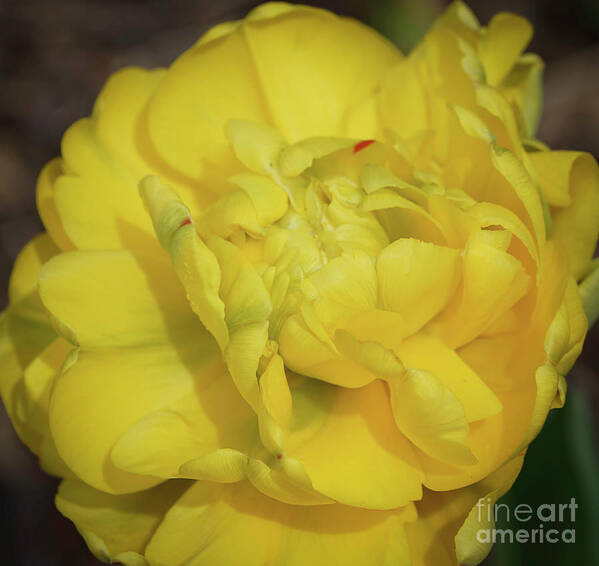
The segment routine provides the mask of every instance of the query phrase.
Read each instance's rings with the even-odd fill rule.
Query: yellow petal
[[[534,54],[528,53],[521,56],[504,79],[499,87],[502,93],[515,109],[521,133],[523,138],[535,138],[543,106],[543,99],[542,80],[544,68],[544,63],[541,58]]]
[[[335,342],[339,348],[336,338],[339,332],[347,331],[355,340],[362,342],[377,342],[389,350],[393,350],[411,331],[404,317],[399,313],[391,311],[379,309],[371,309],[356,315],[342,325],[335,335]]]
[[[264,236],[264,231],[263,227],[259,221],[257,211],[248,195],[243,190],[235,190],[226,194],[207,209],[205,215],[201,220],[204,222],[203,231],[208,231],[222,238],[226,239],[235,235],[239,236],[240,230],[256,238],[260,238]],[[242,237],[246,235],[242,233]]]
[[[59,453],[69,467],[79,478],[97,489],[111,493],[126,493],[146,489],[161,482],[160,478],[123,471],[112,463],[110,456],[114,445],[135,423],[148,414],[167,409],[182,398],[194,396],[201,402],[201,391],[213,380],[223,376],[224,372],[215,343],[199,328],[193,339],[178,344],[177,349],[170,345],[90,351],[83,351],[72,357],[56,382],[50,400],[50,427]],[[140,445],[132,456],[140,466],[147,465],[138,454],[145,449]],[[156,438],[157,446],[163,438]],[[156,465],[163,465],[162,461],[157,461]],[[149,451],[156,446],[148,445]]]
[[[492,152],[492,160],[494,168],[499,175],[496,187],[496,196],[493,201],[515,212],[530,229],[539,246],[545,241],[545,224],[543,218],[543,212],[540,198],[536,188],[533,184],[521,161],[511,152],[497,148]]]
[[[428,198],[428,208],[430,213],[434,218],[443,228],[447,245],[453,248],[460,249],[464,248],[468,240],[472,234],[480,229],[480,223],[468,212],[461,210],[457,203],[451,200],[445,196],[433,195]],[[467,194],[465,198],[470,198]]]
[[[455,395],[434,375],[427,371],[416,369],[409,369],[402,375],[388,380],[394,417],[400,431],[413,443],[425,453],[441,461],[463,465],[477,462],[467,443],[469,429],[463,406]]]
[[[488,523],[475,521],[473,515],[479,511],[478,502],[482,504],[482,514],[487,515],[488,503],[485,498],[490,497],[495,501],[497,494],[507,490],[515,480],[522,464],[522,456],[511,461],[483,480],[461,489],[447,492],[425,492],[423,500],[417,504],[418,520],[406,525],[412,560],[412,564],[420,566],[454,566],[458,564],[478,564],[470,558],[477,558],[490,548],[478,544],[476,540],[476,530],[486,528]]]
[[[369,194],[380,189],[392,187],[402,196],[420,205],[426,204],[426,193],[418,187],[409,184],[394,175],[384,167],[373,165],[366,165],[362,170],[360,180],[365,192]]]
[[[56,497],[56,506],[62,514],[73,522],[95,556],[105,562],[118,562],[128,566],[144,566],[146,562],[143,557],[146,546],[166,512],[189,485],[187,481],[170,482],[138,494],[115,496],[98,491],[78,481],[62,481]]]
[[[510,233],[483,231],[472,234],[463,259],[463,282],[461,291],[444,311],[430,324],[430,328],[452,347],[458,347],[477,337],[525,294],[529,286],[529,278],[519,261],[502,249],[498,249],[493,241]]]
[[[140,183],[140,193],[151,217],[158,239],[166,251],[170,254],[174,269],[183,285],[192,309],[215,338],[222,350],[226,345],[228,340],[228,330],[224,320],[225,308],[219,293],[221,275],[217,259],[196,233],[190,212],[180,200],[175,192],[155,177],[147,177]]]
[[[534,263],[538,265],[539,257],[539,253],[538,248],[532,235],[521,220],[511,211],[501,206],[486,202],[482,202],[474,205],[468,210],[468,214],[477,219],[482,227],[500,226],[509,231],[520,240],[525,247]],[[525,260],[522,257],[521,261]]]
[[[537,297],[534,306],[529,322],[530,330],[538,342],[543,345],[548,330],[564,298],[570,275],[568,271],[568,255],[562,243],[550,240],[541,251],[541,258]],[[544,349],[539,355],[545,356]]]
[[[205,384],[198,383],[194,392],[151,413],[145,415],[131,426],[118,440],[111,452],[111,462],[119,468],[133,473],[157,476],[166,478],[180,476],[180,467],[193,460],[207,459],[223,448],[247,454],[259,441],[255,414],[239,394],[229,376],[221,369],[221,374]],[[212,481],[221,481],[213,468],[211,477]]]
[[[54,384],[55,379],[73,346],[62,338],[58,337],[47,346],[25,369],[23,379],[23,402],[27,424],[36,430],[42,438],[38,453],[42,469],[54,475],[69,477],[73,475],[57,453],[55,445],[49,427],[48,416],[50,392]]]
[[[319,159],[337,151],[353,146],[356,141],[342,138],[324,138],[312,137],[296,143],[286,148],[282,153],[279,160],[279,166],[282,175],[286,177],[294,177],[301,174],[305,170],[312,166],[314,160]]]
[[[533,32],[531,24],[524,18],[513,14],[499,13],[492,18],[485,33],[481,37],[479,45],[479,54],[485,68],[487,82],[492,85],[497,85],[507,74],[530,41]]]
[[[232,378],[242,396],[256,412],[260,413],[260,395],[257,374],[260,359],[268,339],[268,323],[264,321],[245,325],[232,334],[230,341],[224,354],[224,358]]]
[[[377,94],[378,111],[382,114],[384,126],[397,132],[401,132],[404,137],[409,137],[429,126],[429,122],[427,114],[427,104],[425,88],[422,82],[416,65],[408,58],[395,65],[384,79],[380,90]]]
[[[465,3],[460,0],[454,0],[438,18],[436,25],[440,27],[447,27],[455,32],[461,37],[465,39],[470,44],[474,45],[477,40],[481,27],[479,21],[474,13]]]
[[[50,426],[60,455],[78,476],[99,489],[114,492],[134,491],[157,483],[156,479],[122,472],[109,462],[110,450],[123,433],[142,417],[186,395],[193,395],[197,387],[224,373],[218,348],[187,304],[179,282],[164,261],[132,256],[125,252],[72,252],[57,257],[44,267],[40,291],[47,307],[65,334],[84,348],[78,355],[73,357],[54,387],[50,403]]]
[[[40,234],[28,243],[18,256],[11,276],[8,293],[10,305],[0,316],[0,390],[5,407],[19,436],[32,451],[39,452],[41,439],[39,432],[26,422],[28,409],[31,402],[27,397],[23,376],[26,368],[56,337],[37,292],[37,281],[40,269],[49,259],[57,253],[58,249],[47,234]]]
[[[455,470],[441,470],[437,465],[425,464],[427,473],[427,485],[434,489],[450,489],[463,486],[483,477],[500,464],[521,451],[534,436],[544,421],[548,410],[559,397],[559,376],[544,366],[547,356],[543,346],[547,331],[564,296],[568,274],[565,253],[553,242],[549,242],[541,255],[541,272],[534,310],[528,324],[518,334],[479,338],[459,349],[459,355],[493,391],[503,405],[503,412],[487,419],[471,430],[470,443],[480,464],[458,475]],[[540,372],[539,366],[546,368]]]
[[[376,265],[379,289],[379,299],[383,308],[401,313],[407,325],[406,334],[414,333],[439,312],[447,303],[457,287],[460,275],[457,250],[411,239],[400,239],[392,243],[379,254]]]
[[[135,256],[125,251],[108,251],[84,252],[76,251],[57,256],[45,265],[40,275],[40,295],[45,306],[51,314],[59,331],[73,344],[97,348],[148,345],[164,343],[184,337],[185,333],[201,327],[186,301],[180,284],[169,265],[164,259]]]
[[[355,256],[346,255],[335,258],[322,268],[310,276],[309,283],[315,294],[313,305],[325,328],[335,328],[335,324],[352,314],[372,309],[377,303],[377,286],[375,269],[372,261],[364,252]]]
[[[396,350],[405,367],[425,370],[434,374],[444,386],[450,390],[463,406],[466,420],[472,422],[495,415],[502,409],[502,405],[492,391],[456,353],[435,337],[420,333],[403,341]]]
[[[248,566],[261,566],[265,564],[276,566],[301,566],[307,564],[322,566],[338,563],[347,566],[362,566],[372,561],[374,556],[382,566],[408,566],[407,542],[402,529],[404,521],[415,519],[412,508],[376,513],[361,509],[335,505],[305,507],[283,504],[261,494],[247,482],[218,488],[203,482],[198,482],[172,508],[156,532],[147,550],[147,559],[154,566],[225,566],[241,564]]]
[[[292,315],[286,321],[282,328],[278,339],[280,346],[280,351],[287,367],[299,373],[346,387],[360,387],[372,381],[376,377],[367,369],[340,355],[332,341],[323,342],[306,323],[304,319],[297,315]]]
[[[510,335],[504,335],[491,338],[479,338],[459,349],[458,354],[462,359],[492,391],[502,406],[501,411],[480,421],[470,424],[468,443],[478,463],[466,466],[455,466],[445,465],[432,459],[421,457],[421,463],[426,475],[425,485],[430,489],[445,491],[464,487],[482,479],[519,451],[518,447],[527,427],[527,417],[531,414],[536,394],[534,375],[538,356],[521,356],[523,338]]]
[[[552,209],[552,237],[564,244],[570,257],[571,270],[577,280],[583,275],[593,254],[599,232],[599,169],[593,157],[588,154],[577,152],[558,151],[544,152],[530,153],[530,158],[537,172],[541,189]]]
[[[421,483],[423,478],[412,446],[398,430],[394,422],[386,386],[378,380],[360,389],[335,388],[306,378],[292,387],[295,423],[286,441],[286,454],[302,463],[316,490],[338,501],[349,505],[374,509],[389,509],[401,506],[421,497]]]
[[[519,445],[518,449],[525,449],[528,445],[538,434],[541,430],[554,403],[556,398],[559,394],[560,380],[555,368],[549,364],[545,364],[537,369],[535,376],[536,384],[536,396],[530,419],[525,433]]]
[[[51,258],[59,253],[59,249],[48,234],[43,233],[36,236],[25,246],[16,259],[10,279],[8,293],[9,303],[16,304],[22,299],[26,299],[37,290],[39,272],[42,266]]]
[[[485,534],[485,529],[495,529],[494,514],[494,506],[497,500],[508,491],[513,484],[522,466],[523,455],[513,459],[487,478],[466,491],[482,493],[477,502],[472,508],[463,524],[455,537],[456,554],[459,563],[465,566],[475,566],[485,559],[492,547],[492,543],[480,543],[481,533]],[[465,494],[460,496],[465,499]]]
[[[216,236],[210,238],[206,243],[216,258],[221,271],[221,281],[219,293],[226,307],[226,320],[230,335],[245,326],[260,322],[264,322],[268,319],[272,309],[271,301],[262,280],[249,261],[237,247],[230,242]]]
[[[292,414],[292,399],[285,373],[284,363],[280,355],[274,354],[264,372],[261,374],[259,383],[263,401],[266,408],[273,417],[282,427],[287,428]]]
[[[242,173],[232,177],[228,180],[241,188],[247,195],[251,201],[255,209],[258,221],[264,226],[270,225],[283,216],[288,208],[288,200],[286,192],[277,184],[269,178],[248,173]]]
[[[256,489],[265,495],[282,502],[291,505],[321,506],[332,503],[331,500],[315,491],[310,480],[301,464],[295,460],[281,455],[276,467],[270,467],[259,459],[250,459],[247,466],[247,477]]]
[[[372,379],[378,377],[382,378],[395,375],[400,374],[404,371],[404,367],[392,351],[377,341],[375,336],[372,336],[373,340],[356,339],[353,335],[341,329],[336,331],[334,338],[336,346],[340,352],[349,359],[372,372]]]
[[[545,339],[545,350],[549,359],[556,367],[559,375],[566,375],[571,368],[581,351],[588,325],[578,288],[574,279],[570,278],[567,285],[563,301],[548,330]]]
[[[107,82],[97,99],[92,117],[78,121],[66,131],[62,141],[63,173],[54,181],[52,198],[65,232],[78,248],[131,248],[157,250],[150,223],[137,196],[137,185],[140,179],[149,173],[158,173],[167,177],[191,202],[193,206],[203,206],[211,192],[191,190],[190,184],[165,167],[148,142],[144,129],[145,121],[142,117],[148,100],[164,76],[164,71],[147,71],[135,68],[128,68],[114,74]]]
[[[227,448],[222,448],[184,463],[179,470],[179,474],[183,477],[201,480],[222,482],[223,483],[234,483],[240,481],[246,477],[248,456],[238,451]]]
[[[27,405],[28,401],[25,396],[23,374],[26,367],[31,362],[57,337],[48,322],[40,326],[39,320],[24,315],[11,306],[5,311],[0,316],[0,370],[2,378],[0,382],[0,390],[5,408],[20,439],[34,452],[38,453],[42,439],[39,433],[32,424],[27,422]],[[40,307],[39,314],[43,312]]]
[[[232,145],[236,156],[247,168],[255,172],[264,174],[273,171],[279,155],[285,146],[285,142],[281,135],[271,128],[258,123],[239,120],[232,120],[227,123],[225,131],[228,139]]]
[[[145,133],[158,155],[172,169],[196,187],[201,183],[198,193],[211,192],[221,194],[227,190],[224,181],[233,174],[242,171],[241,163],[237,160],[225,135],[225,125],[232,119],[247,120],[268,125],[270,121],[248,45],[240,26],[214,41],[201,42],[184,53],[173,63],[156,90],[147,108],[147,129]]]
[[[377,211],[377,217],[391,241],[402,238],[413,238],[433,243],[439,245],[446,245],[447,241],[443,228],[435,218],[424,209],[391,190],[381,189],[366,196],[361,206],[364,211]]]
[[[357,21],[338,17],[323,10],[295,8],[270,19],[246,20],[242,27],[252,58],[258,81],[274,124],[290,143],[312,136],[342,136],[346,109],[373,91],[387,70],[402,57],[393,46],[375,32]],[[345,65],[339,65],[339,61],[345,61]]]
[[[63,172],[63,163],[61,158],[55,158],[46,164],[39,174],[36,189],[36,205],[39,215],[46,230],[56,244],[64,251],[74,249],[74,245],[70,238],[66,235],[54,201],[54,185],[57,179]]]

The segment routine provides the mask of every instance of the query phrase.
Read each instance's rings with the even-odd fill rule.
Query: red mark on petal
[[[181,223],[179,226],[179,228],[181,228],[187,225],[191,224],[191,222],[192,222],[190,217],[186,217]]]
[[[363,140],[355,144],[353,148],[353,153],[357,153],[362,150],[366,148],[376,141],[372,139],[369,140]]]

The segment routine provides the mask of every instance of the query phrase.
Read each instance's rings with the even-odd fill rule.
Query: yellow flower
[[[73,521],[97,557],[130,565],[433,565],[478,564],[490,549],[475,538],[482,519],[473,508],[481,496],[494,501],[515,481],[526,447],[540,429],[550,408],[564,404],[566,374],[582,348],[589,313],[597,311],[597,272],[590,263],[599,228],[599,173],[594,158],[582,153],[551,151],[533,138],[540,111],[541,60],[523,52],[531,36],[530,24],[518,16],[499,14],[483,29],[463,3],[453,4],[408,58],[367,27],[318,9],[271,2],[252,11],[244,21],[217,25],[166,70],[125,69],[111,77],[97,100],[92,117],[75,123],[63,137],[62,156],[44,167],[37,186],[38,208],[46,229],[23,250],[11,276],[10,305],[1,320],[2,397],[17,431],[48,472],[63,477],[56,506]]]

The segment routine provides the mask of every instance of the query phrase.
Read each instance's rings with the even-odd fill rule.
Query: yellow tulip
[[[89,117],[74,124],[63,137],[62,157],[51,161],[40,174],[36,200],[46,231],[28,244],[17,260],[10,283],[10,305],[1,320],[2,397],[16,430],[47,472],[64,478],[55,501],[100,559],[133,566],[450,565],[479,563],[490,549],[474,536],[481,520],[473,510],[480,497],[496,501],[516,479],[527,446],[540,430],[549,410],[565,403],[565,376],[582,348],[588,316],[597,317],[598,270],[590,261],[599,230],[599,169],[588,153],[551,151],[533,138],[540,112],[542,61],[524,50],[533,31],[518,15],[498,14],[483,28],[464,4],[454,3],[407,58],[373,30],[320,9],[271,2],[255,9],[241,22],[223,23],[208,32],[167,70],[125,69],[110,77]]]

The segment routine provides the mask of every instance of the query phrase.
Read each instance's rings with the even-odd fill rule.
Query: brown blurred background
[[[90,113],[95,96],[110,73],[125,65],[166,66],[204,31],[220,21],[239,18],[259,2],[191,0],[166,1],[60,0],[0,0],[0,309],[6,305],[6,292],[11,266],[21,246],[42,229],[34,205],[35,178],[45,162],[59,153],[62,133],[73,121]],[[545,80],[545,107],[539,137],[553,148],[582,149],[599,156],[599,2],[595,0],[550,1],[516,0],[473,0],[469,3],[483,24],[497,11],[513,11],[530,18],[536,30],[531,48],[547,61]],[[0,514],[1,526],[0,563],[13,566],[55,566],[97,564],[70,523],[62,518],[52,504],[57,481],[39,472],[36,461],[17,440],[4,413],[0,407]],[[323,0],[310,3],[367,21],[392,38],[405,52],[418,40],[447,2],[440,0]],[[597,356],[599,333],[596,329],[588,335],[586,349],[569,378],[570,390],[579,391],[593,409],[596,426],[599,391]]]

